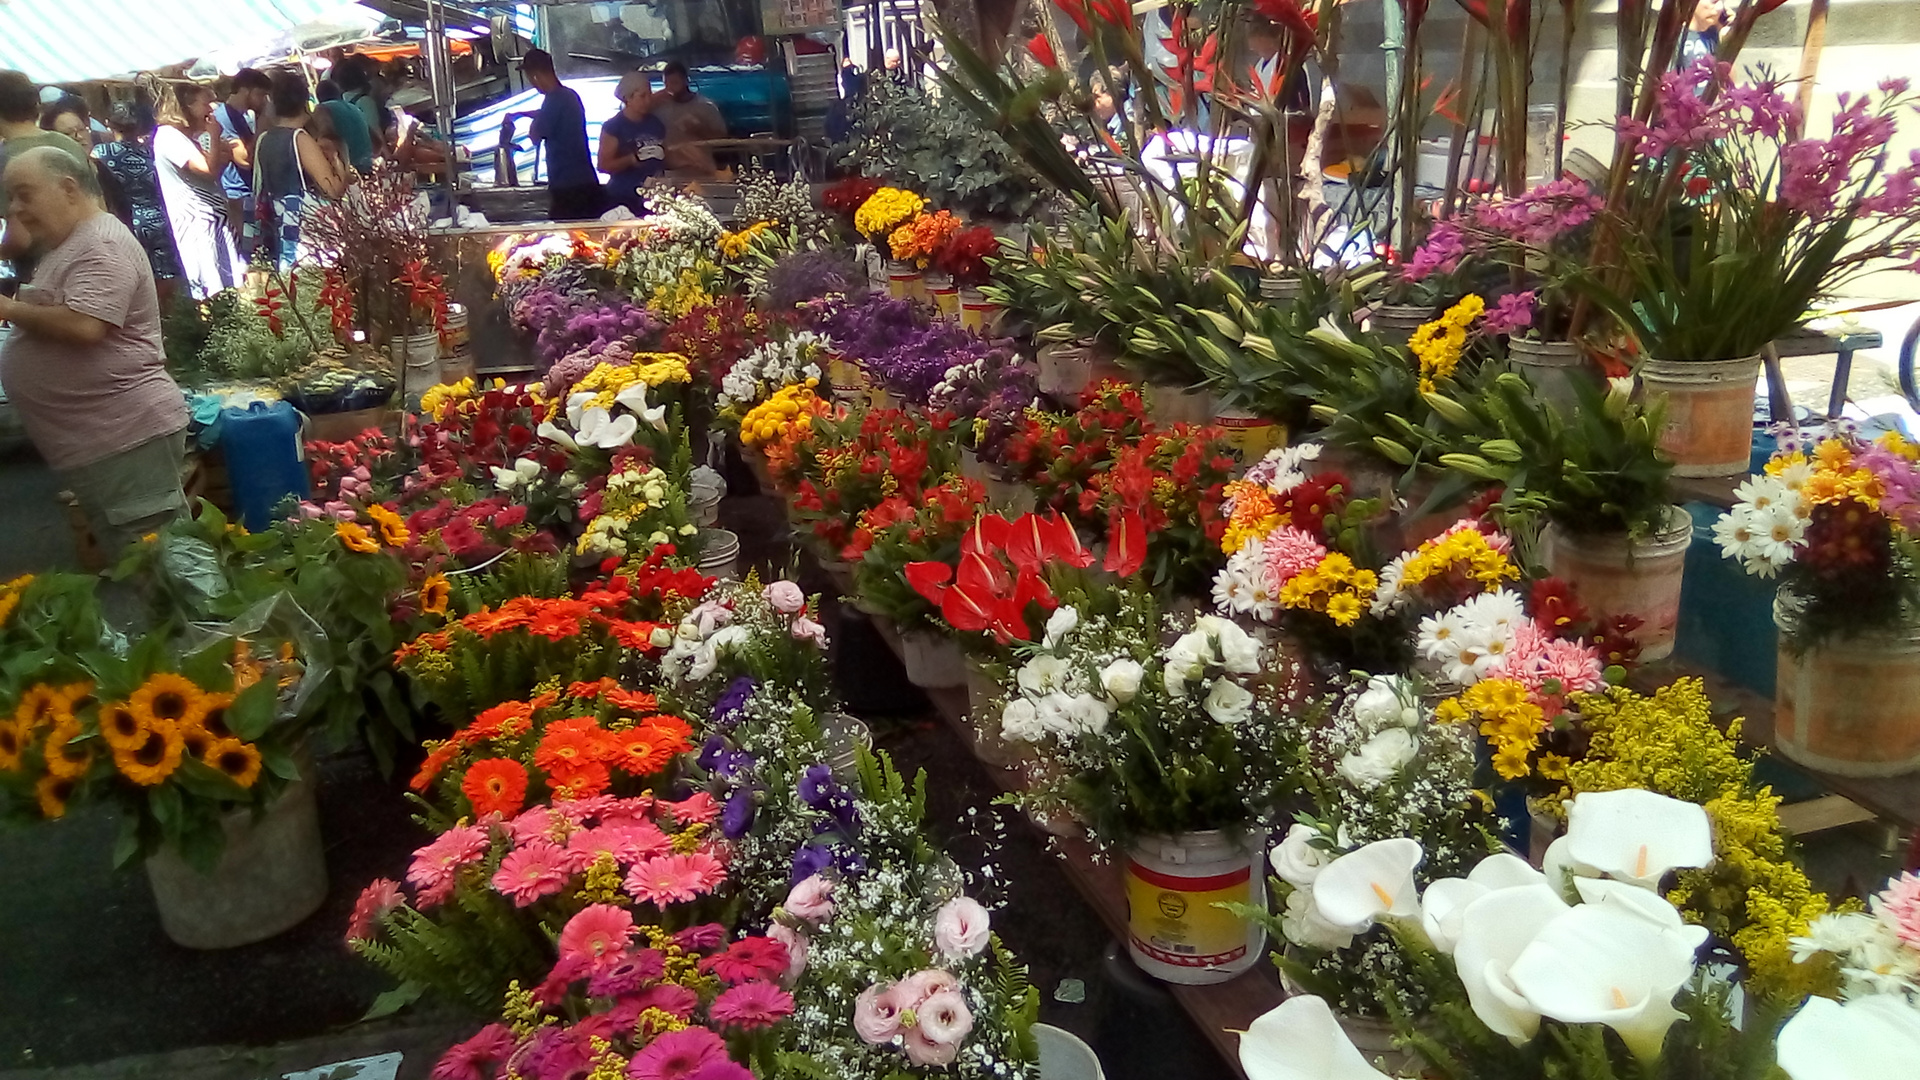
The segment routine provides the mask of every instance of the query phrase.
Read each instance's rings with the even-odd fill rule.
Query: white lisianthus
[[[1369,679],[1366,689],[1354,700],[1353,711],[1354,718],[1372,730],[1391,725],[1417,727],[1423,718],[1417,705],[1411,703],[1414,695],[1411,685],[1402,676],[1378,675]]]
[[[1253,693],[1229,679],[1216,679],[1202,706],[1210,717],[1220,724],[1231,726],[1245,719],[1255,700]]]
[[[1294,823],[1280,843],[1273,848],[1269,855],[1269,861],[1276,875],[1298,890],[1312,884],[1322,868],[1332,861],[1333,856],[1313,843],[1321,834],[1313,827],[1300,823]]]
[[[1135,661],[1123,658],[1110,663],[1099,672],[1102,688],[1116,704],[1124,704],[1132,700],[1138,693],[1144,673],[1142,665]]]
[[[1236,624],[1220,617],[1203,615],[1196,619],[1196,628],[1204,624],[1207,632],[1217,643],[1219,660],[1227,671],[1237,674],[1254,674],[1260,671],[1260,643]]]
[[[1050,649],[1056,647],[1065,636],[1073,631],[1078,625],[1080,620],[1078,611],[1070,605],[1063,605],[1055,610],[1049,617],[1044,632],[1043,646]]]
[[[1016,675],[1016,680],[1022,691],[1035,696],[1041,696],[1063,688],[1070,670],[1070,664],[1065,660],[1054,656],[1042,654],[1034,657],[1021,667]]]
[[[1025,698],[1012,698],[1004,705],[1001,718],[1001,733],[1004,738],[1025,742],[1037,742],[1047,733],[1039,722],[1035,705]]]
[[[1419,743],[1404,727],[1393,726],[1382,729],[1355,751],[1344,756],[1336,766],[1336,773],[1361,790],[1370,790],[1392,779],[1417,755]]]
[[[1064,713],[1081,731],[1091,734],[1099,734],[1106,729],[1109,717],[1109,711],[1106,705],[1097,698],[1089,694],[1082,693],[1072,697],[1064,709]]]

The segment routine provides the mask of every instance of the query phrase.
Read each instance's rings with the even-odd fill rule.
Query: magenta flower
[[[1490,334],[1511,334],[1527,329],[1532,325],[1536,294],[1533,290],[1519,293],[1511,293],[1500,298],[1484,317],[1483,327]]]
[[[491,1080],[500,1065],[510,1056],[516,1047],[516,1038],[504,1024],[494,1023],[486,1026],[469,1039],[450,1048],[443,1054],[430,1073],[430,1080]]]
[[[785,945],[769,937],[744,937],[724,952],[701,960],[699,966],[701,970],[712,973],[723,982],[731,984],[779,977],[787,971],[790,959]]]
[[[1402,269],[1404,280],[1418,282],[1438,273],[1452,272],[1467,253],[1465,234],[1455,222],[1441,221],[1434,224],[1423,243],[1418,247]]]
[[[712,1004],[709,1014],[714,1023],[749,1030],[771,1027],[793,1013],[794,999],[773,983],[754,980],[738,984],[721,993]]]
[[[488,851],[489,843],[487,829],[477,826],[461,826],[449,830],[415,853],[406,875],[408,882],[419,890],[417,901],[421,908],[436,906],[450,897],[456,884],[458,869],[479,859]]]
[[[371,939],[377,921],[404,901],[398,882],[384,879],[377,879],[365,888],[357,900],[349,922],[346,938],[349,942]]]
[[[645,987],[658,981],[664,975],[664,958],[658,951],[650,948],[627,951],[616,960],[591,975],[587,992],[594,997],[623,997],[640,992]]]
[[[704,1068],[712,1063],[727,1060],[725,1043],[717,1033],[703,1027],[689,1027],[660,1035],[633,1056],[628,1065],[628,1080],[691,1080]]]

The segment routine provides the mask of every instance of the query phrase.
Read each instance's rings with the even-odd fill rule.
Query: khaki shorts
[[[187,502],[181,486],[181,469],[185,457],[185,429],[147,441],[107,458],[58,473],[63,484],[75,494],[89,519],[102,555],[113,564],[127,545],[187,515]]]

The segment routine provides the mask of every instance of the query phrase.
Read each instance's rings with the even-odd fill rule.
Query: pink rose
[[[920,1028],[906,1030],[903,1048],[906,1056],[913,1064],[924,1067],[938,1067],[950,1064],[957,1055],[958,1045],[954,1043],[940,1043],[930,1039]]]
[[[803,611],[807,599],[801,587],[792,581],[781,580],[768,585],[764,590],[764,596],[777,612],[790,615]]]
[[[956,989],[939,992],[929,997],[915,1009],[917,1031],[936,1045],[957,1047],[972,1029],[973,1019],[962,994]]]
[[[882,988],[877,984],[861,992],[856,999],[853,1020],[855,1030],[862,1040],[872,1045],[885,1045],[901,1032],[901,1007],[895,996],[895,987]]]
[[[950,900],[939,909],[934,919],[934,941],[937,951],[946,956],[958,958],[971,957],[981,952],[989,944],[989,914],[984,907],[972,899],[963,895]]]
[[[792,621],[790,631],[794,639],[812,642],[817,647],[826,648],[827,642],[825,626],[801,614]]]
[[[904,1008],[920,1008],[922,1004],[935,995],[959,990],[960,985],[956,977],[949,972],[939,969],[927,969],[916,974],[896,985]]]
[[[783,983],[789,987],[795,984],[805,969],[810,943],[807,935],[781,922],[773,922],[766,931],[765,936],[786,946],[789,962],[788,968],[782,979]]]
[[[818,874],[814,874],[794,885],[782,906],[791,914],[816,925],[831,917],[835,909],[831,899],[834,886],[832,881]]]

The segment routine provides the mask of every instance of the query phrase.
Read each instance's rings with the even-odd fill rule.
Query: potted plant
[[[935,264],[957,291],[957,311],[944,311],[950,315],[957,314],[964,328],[977,332],[985,331],[992,322],[997,307],[981,291],[991,278],[991,268],[987,260],[999,251],[999,239],[988,226],[972,226],[956,232],[935,257]]]
[[[910,564],[934,562],[957,566],[962,541],[986,496],[983,485],[976,480],[958,476],[926,489],[917,502],[898,494],[861,513],[846,551],[853,564],[853,583],[859,607],[884,621],[886,628],[898,636],[908,680],[923,688],[953,688],[965,685],[966,669],[959,643],[945,634],[937,619],[937,611],[905,576]]]
[[[1432,406],[1464,427],[1463,449],[1441,455],[1440,463],[1474,478],[1503,485],[1501,504],[1509,515],[1543,524],[1536,557],[1551,575],[1571,585],[1581,602],[1602,616],[1635,618],[1642,659],[1657,660],[1672,653],[1686,553],[1694,532],[1690,516],[1673,503],[1669,480],[1673,465],[1659,445],[1662,404],[1635,405],[1624,380],[1614,382],[1604,394],[1588,385],[1576,386],[1576,403],[1570,411],[1538,400],[1520,376],[1506,372],[1493,380],[1485,393],[1464,403],[1430,394]]]
[[[1904,688],[1920,683],[1920,570],[1908,528],[1920,520],[1913,494],[1920,479],[1920,447],[1893,432],[1872,443],[1855,434],[1837,431],[1811,440],[1783,431],[1779,448],[1761,476],[1752,477],[1735,491],[1740,501],[1715,524],[1715,536],[1727,557],[1738,559],[1749,573],[1781,580],[1773,611],[1780,632],[1776,708],[1776,742],[1783,755],[1820,769],[1848,775],[1889,776],[1920,769],[1920,710]]]
[[[1636,339],[1645,358],[1637,373],[1647,393],[1669,401],[1661,440],[1681,476],[1738,476],[1750,468],[1752,402],[1763,349],[1804,319],[1815,302],[1890,259],[1910,260],[1920,249],[1920,201],[1911,196],[1920,167],[1888,168],[1886,147],[1896,128],[1896,114],[1914,100],[1902,80],[1887,82],[1881,95],[1845,99],[1827,139],[1798,138],[1798,108],[1774,80],[1739,86],[1704,60],[1691,68],[1662,75],[1651,118],[1622,117],[1617,125],[1632,172],[1623,199],[1610,202],[1592,267],[1569,282]]]
[[[854,228],[884,254],[891,254],[890,238],[895,231],[921,216],[927,201],[921,196],[896,187],[880,187],[854,213]],[[917,297],[920,276],[917,268],[894,257],[888,264],[887,275],[889,291],[896,299],[912,299]]]

